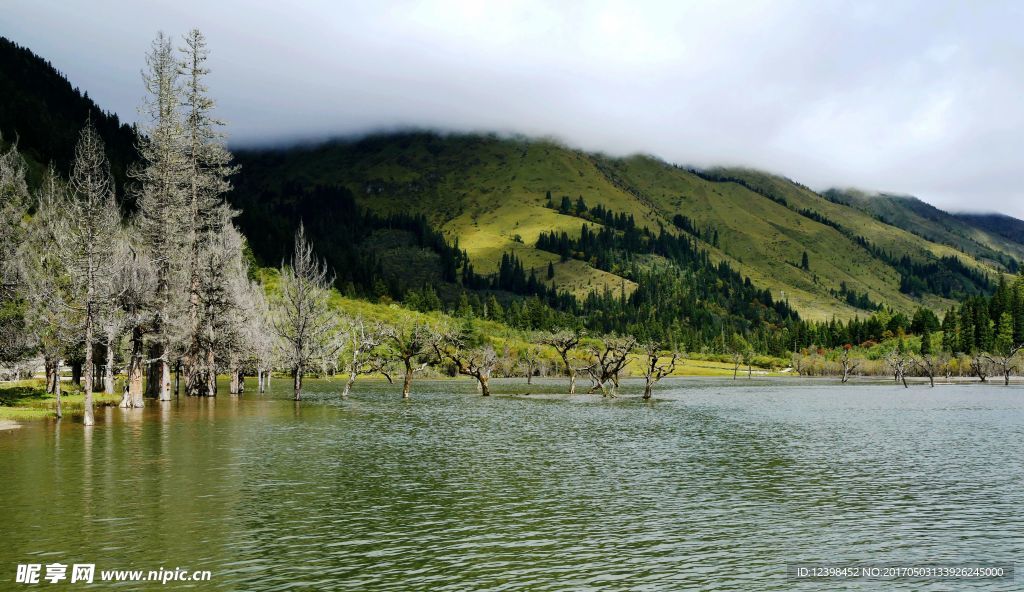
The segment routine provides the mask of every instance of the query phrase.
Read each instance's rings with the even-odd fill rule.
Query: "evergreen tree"
[[[933,354],[934,350],[932,342],[932,333],[926,329],[921,335],[921,345],[920,352],[922,356],[927,356]]]
[[[1015,345],[1014,341],[1012,315],[1008,312],[1003,312],[1000,318],[998,333],[995,336],[992,351],[999,355],[1008,355]]]
[[[806,270],[804,271],[809,271],[810,267],[809,266],[809,258],[808,254],[805,250],[802,255],[801,264],[801,269]]]

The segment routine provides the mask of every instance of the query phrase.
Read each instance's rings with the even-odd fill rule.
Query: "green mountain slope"
[[[996,259],[964,252],[885,222],[857,207],[831,201],[788,179],[748,170],[691,171],[648,157],[613,158],[581,152],[550,141],[490,136],[405,133],[284,150],[250,151],[238,155],[243,164],[243,187],[337,185],[352,191],[360,205],[381,212],[423,213],[466,251],[478,272],[494,272],[503,253],[514,252],[529,269],[542,270],[553,264],[555,284],[578,295],[610,289],[631,292],[636,284],[581,260],[562,261],[558,255],[535,248],[539,233],[552,231],[578,237],[584,219],[556,207],[564,197],[633,216],[640,227],[684,233],[673,220],[684,215],[696,228],[717,231],[718,241],[712,245],[707,233],[695,241],[716,261],[724,261],[811,319],[850,318],[867,312],[850,305],[844,291],[866,294],[868,302],[889,304],[907,312],[922,303],[945,309],[952,301],[934,293],[901,290],[901,257],[915,266],[932,265],[946,273],[941,257],[956,257],[968,271],[995,277]],[[958,284],[979,292],[987,287],[958,275]],[[800,266],[804,252],[809,260],[808,270]],[[547,204],[549,191],[556,208]]]
[[[843,190],[831,189],[823,193],[827,199],[856,208],[887,224],[906,229],[930,241],[949,246],[995,266],[1014,270],[1016,263],[1024,260],[1024,223],[1009,216],[978,214],[951,214],[911,196],[872,194],[850,189]],[[1000,232],[1000,228],[1014,228],[1015,224],[1019,232],[1006,234]]]
[[[19,151],[29,165],[30,181],[35,182],[40,178],[45,166],[53,163],[62,174],[68,173],[78,135],[87,118],[91,118],[104,141],[108,157],[118,190],[122,194],[128,179],[127,168],[138,159],[135,132],[132,127],[121,122],[116,115],[102,110],[84,93],[75,87],[47,61],[4,37],[0,37],[0,134],[4,144],[17,142]]]

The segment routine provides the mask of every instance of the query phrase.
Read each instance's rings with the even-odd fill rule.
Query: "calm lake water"
[[[309,381],[307,402],[289,402],[286,381],[275,381],[273,394],[149,404],[145,410],[103,409],[92,430],[68,421],[31,423],[0,434],[0,589],[62,589],[45,582],[29,588],[14,584],[17,563],[95,563],[98,569],[211,569],[212,581],[194,585],[199,590],[615,590],[1022,589],[1024,572],[1014,580],[798,582],[787,578],[786,565],[800,562],[896,564],[981,563],[1024,564],[1024,388],[976,385],[903,388],[804,381],[773,382],[684,379],[664,382],[653,403],[643,404],[630,384],[620,399],[556,396],[559,384],[495,384],[496,392],[533,392],[528,396],[479,398],[470,382],[418,382],[411,402],[400,401],[395,386],[361,382],[351,400],[339,401],[340,381]],[[187,589],[191,583],[172,583],[150,588]]]

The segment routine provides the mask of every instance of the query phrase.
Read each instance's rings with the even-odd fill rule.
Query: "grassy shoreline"
[[[0,384],[0,420],[19,421],[50,419],[55,418],[56,400],[55,396],[45,392],[43,381],[38,379],[17,381]],[[84,411],[84,394],[78,385],[62,384],[61,403],[63,415],[67,418],[81,417]],[[116,406],[120,401],[120,395],[94,392],[93,397],[95,407]]]

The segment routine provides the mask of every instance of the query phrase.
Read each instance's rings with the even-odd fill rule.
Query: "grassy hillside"
[[[906,257],[923,264],[955,255],[967,266],[995,276],[998,251],[979,242],[973,252],[926,238],[928,229],[915,233],[886,222],[857,206],[831,201],[790,180],[754,171],[734,170],[698,173],[643,156],[619,159],[585,153],[548,141],[490,136],[405,133],[293,149],[242,153],[244,187],[338,185],[352,191],[360,205],[381,212],[420,212],[466,251],[478,272],[495,272],[502,253],[515,252],[527,267],[541,271],[553,262],[555,284],[580,296],[592,291],[634,291],[634,283],[573,258],[562,263],[557,255],[535,248],[539,233],[555,231],[578,237],[584,219],[548,206],[548,191],[556,205],[563,196],[634,216],[638,226],[681,234],[672,219],[683,214],[698,227],[717,230],[719,239],[714,246],[702,236],[697,242],[717,261],[725,261],[811,319],[844,318],[867,314],[837,294],[842,287],[867,295],[870,300],[908,311],[921,304],[945,309],[952,301],[930,294],[915,296],[900,291],[900,270],[853,240],[858,236],[894,258]],[[810,269],[801,269],[801,257],[806,251]]]
[[[939,209],[914,197],[882,194],[871,194],[855,190],[843,190],[831,189],[824,194],[828,199],[851,206],[887,224],[908,230],[930,241],[949,246],[997,267],[1006,267],[1010,258],[1018,262],[1024,259],[1024,223],[1011,217],[996,215],[952,214]],[[1001,230],[1007,228],[1016,228],[1019,232],[1004,234]]]

